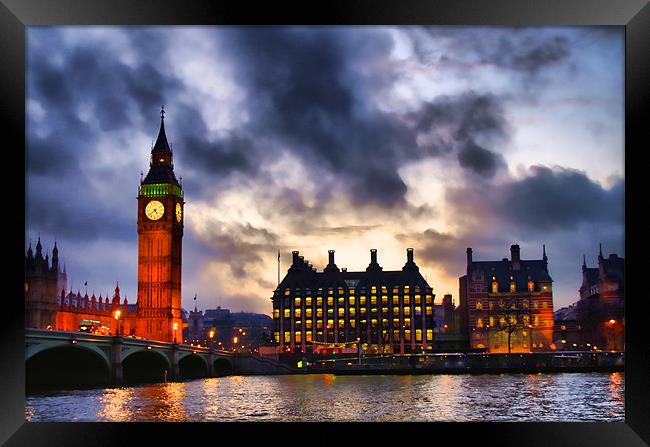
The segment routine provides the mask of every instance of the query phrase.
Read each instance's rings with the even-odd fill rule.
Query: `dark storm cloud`
[[[493,218],[527,230],[544,231],[556,229],[575,229],[580,223],[593,222],[623,224],[624,184],[622,180],[617,181],[612,188],[607,189],[587,177],[583,172],[559,167],[553,169],[543,166],[532,166],[529,175],[519,180],[512,180],[500,185],[476,187],[471,186],[459,189],[449,189],[447,193],[447,201],[450,206],[456,208],[462,213],[471,213]]]
[[[570,54],[568,41],[565,37],[559,36],[545,38],[533,37],[526,37],[521,40],[515,41],[506,37],[502,37],[499,42],[498,50],[485,60],[494,63],[499,66],[523,71],[531,75],[535,74],[545,67],[550,66],[566,59]]]

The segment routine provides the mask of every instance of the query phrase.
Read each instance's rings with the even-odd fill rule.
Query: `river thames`
[[[560,373],[555,374],[446,375],[417,375],[337,376],[329,374],[265,376],[232,376],[118,388],[60,391],[26,396],[26,420],[31,421],[214,421],[525,421],[624,421],[624,373]]]

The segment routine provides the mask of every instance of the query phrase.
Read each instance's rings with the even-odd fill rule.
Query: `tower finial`
[[[603,258],[602,247],[602,243],[599,243],[599,257],[602,258]]]
[[[582,267],[585,268],[586,268],[586,256],[587,255],[583,254],[583,263]]]
[[[161,120],[164,120],[164,116],[165,112],[164,110],[164,106],[165,105],[161,106],[161,113],[160,111]]]

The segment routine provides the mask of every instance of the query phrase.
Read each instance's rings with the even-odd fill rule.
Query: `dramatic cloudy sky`
[[[557,28],[372,27],[244,28],[32,27],[28,32],[26,248],[39,237],[49,251],[56,240],[73,288],[106,294],[118,282],[131,303],[135,301],[137,281],[136,199],[141,170],[147,172],[151,145],[158,132],[160,106],[165,104],[167,135],[173,146],[176,176],[181,176],[187,202],[183,254],[183,304],[188,309],[196,292],[200,309],[220,305],[234,309],[270,313],[270,297],[277,280],[277,249],[282,252],[282,276],[288,267],[291,250],[298,250],[320,270],[326,263],[328,249],[335,249],[338,266],[363,271],[369,262],[369,250],[375,247],[384,270],[402,269],[407,246],[415,248],[415,260],[440,299],[445,292],[458,296],[458,279],[465,271],[465,248],[473,247],[475,260],[508,258],[510,244],[520,243],[523,259],[539,259],[545,242],[555,286],[556,309],[576,301],[583,252],[593,267],[601,241],[605,252],[624,255],[624,112],[623,108],[624,50],[622,27]]]

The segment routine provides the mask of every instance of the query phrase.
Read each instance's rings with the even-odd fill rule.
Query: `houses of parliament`
[[[181,298],[182,244],[185,202],[182,187],[176,178],[173,167],[173,154],[165,133],[163,108],[160,115],[160,127],[157,139],[151,150],[150,168],[145,178],[141,180],[138,193],[137,221],[138,243],[138,282],[137,301],[129,305],[127,297],[121,297],[118,283],[112,296],[98,297],[67,290],[67,271],[59,265],[58,248],[54,243],[51,261],[47,252],[43,257],[43,248],[39,237],[35,254],[30,243],[25,260],[26,327],[67,331],[78,331],[83,324],[94,324],[106,329],[112,334],[131,335],[166,342],[174,342],[182,339]]]

